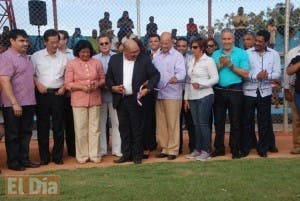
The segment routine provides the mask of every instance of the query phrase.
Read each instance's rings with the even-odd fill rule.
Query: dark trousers
[[[156,123],[155,106],[156,96],[156,92],[152,91],[152,92],[148,94],[142,99],[143,105],[142,110],[143,108],[143,144],[144,150],[155,150],[157,145],[156,140]]]
[[[141,160],[143,153],[143,122],[142,109],[137,103],[136,96],[132,95],[124,97],[119,104],[117,108],[117,112],[119,121],[119,128],[121,139],[121,149],[123,156],[127,159],[133,158],[133,160]]]
[[[73,112],[72,107],[70,103],[71,102],[71,98],[69,97],[65,97],[64,103],[65,119],[65,134],[67,150],[69,156],[74,156],[76,155],[75,146],[75,136],[74,123]]]
[[[53,93],[40,94],[37,90],[36,92],[37,108],[37,124],[38,140],[40,157],[41,161],[50,161],[49,142],[50,118],[51,117],[54,145],[52,151],[52,161],[58,161],[62,160],[64,144],[64,101],[65,97],[56,95]]]
[[[224,140],[225,128],[225,124],[227,112],[228,109],[229,120],[230,122],[230,134],[229,143],[232,153],[236,153],[239,149],[239,140],[241,132],[241,113],[243,101],[242,85],[233,85],[233,86],[221,89],[215,89],[215,100],[213,108],[214,113],[215,133],[216,133],[215,138],[214,146],[217,151],[225,151]]]
[[[236,29],[234,33],[235,39],[235,46],[240,47],[240,39],[242,39],[244,35],[247,31],[246,29]]]
[[[258,131],[259,139],[257,143],[257,151],[261,154],[265,154],[272,143],[276,144],[275,143],[275,137],[273,138],[274,135],[272,127],[272,122],[270,121],[271,117],[271,96],[261,97],[258,93],[258,97],[244,96],[244,119],[243,128],[244,128],[242,140],[242,146],[241,150],[245,153],[249,153],[251,146],[251,125],[254,119],[255,115],[255,110],[257,110]]]
[[[22,106],[22,116],[18,117],[15,116],[12,107],[7,107],[3,108],[3,113],[5,129],[5,142],[7,157],[7,165],[18,165],[19,163],[23,163],[29,161],[29,145],[32,134],[32,130],[33,118],[35,106]]]

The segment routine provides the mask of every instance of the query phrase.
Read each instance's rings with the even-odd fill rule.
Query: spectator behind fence
[[[290,153],[293,154],[300,154],[300,129],[299,96],[299,80],[300,58],[300,47],[298,44],[298,46],[290,50],[287,55],[287,59],[285,64],[284,75],[283,88],[284,86],[284,96],[287,101],[288,101],[292,111],[292,116],[293,138],[293,148],[292,148]]]
[[[276,13],[275,24],[277,28],[277,30],[283,37],[284,35],[285,19],[285,7],[280,7],[278,12]]]
[[[94,54],[95,54],[99,53],[99,49],[98,40],[97,31],[98,30],[94,29],[92,31],[92,36],[87,39],[89,41],[93,48],[94,52]]]
[[[234,36],[232,30],[228,28],[224,28],[221,33],[221,39],[223,48],[215,51],[212,56],[218,68],[219,74],[219,83],[214,87],[215,93],[215,100],[213,108],[214,113],[215,131],[216,132],[214,145],[215,149],[211,156],[213,157],[225,155],[224,137],[225,133],[225,124],[227,109],[230,122],[230,134],[229,143],[232,155],[232,159],[236,159],[240,158],[239,147],[239,139],[242,131],[241,126],[243,98],[242,83],[243,79],[248,77],[249,61],[246,51],[234,46]]]
[[[81,34],[81,29],[79,28],[75,28],[75,30],[71,38],[71,47],[73,50],[75,46],[79,40],[83,40],[84,38]]]
[[[119,31],[117,35],[119,40],[120,43],[122,39],[126,34],[125,31],[128,29],[132,30],[134,27],[133,21],[129,18],[129,16],[128,11],[123,11],[122,17],[118,19],[117,24],[117,28],[119,28]]]
[[[172,29],[171,32],[171,36],[173,44],[174,47],[176,45],[177,37],[177,29]]]
[[[10,31],[8,36],[11,46],[11,47],[0,56],[0,81],[2,89],[1,92],[1,100],[3,107],[3,112],[6,136],[5,137],[5,143],[7,158],[7,164],[9,169],[20,171],[24,171],[26,167],[32,168],[40,166],[32,163],[29,158],[29,145],[32,134],[33,117],[36,103],[34,92],[34,82],[33,78],[34,72],[34,68],[26,53],[28,45],[28,34],[23,30],[15,29]]]
[[[124,44],[124,52],[119,54],[113,55],[110,60],[108,66],[108,70],[106,76],[107,86],[113,93],[113,106],[117,111],[119,122],[119,128],[121,136],[122,150],[123,155],[120,159],[113,161],[116,163],[122,163],[133,160],[135,164],[139,164],[142,162],[143,152],[143,126],[142,109],[137,102],[137,98],[138,96],[143,103],[143,97],[147,95],[157,84],[160,78],[160,74],[154,66],[148,56],[140,53],[140,49],[137,43],[133,40],[129,39]],[[147,81],[148,81],[144,88],[140,92],[140,87]]]
[[[127,27],[125,28],[124,29],[124,36],[121,41],[122,45],[123,44],[127,41],[126,40],[135,38],[138,37],[134,34],[133,33],[131,28]]]
[[[197,24],[194,23],[194,18],[189,18],[189,21],[187,25],[186,23],[187,39],[189,45],[191,41],[192,40],[196,38],[194,37],[196,37],[198,33],[198,29]]]
[[[146,27],[146,34],[144,38],[144,44],[147,45],[148,43],[148,42],[150,35],[157,34],[157,30],[158,28],[156,23],[154,23],[154,16],[150,16],[149,18],[149,22]]]
[[[53,29],[49,29],[44,32],[43,38],[46,48],[35,53],[30,57],[35,70],[35,77],[34,77],[36,89],[36,95],[37,105],[36,109],[37,119],[37,132],[41,165],[47,165],[51,160],[51,155],[53,162],[59,165],[63,164],[64,136],[64,97],[65,93],[64,80],[64,76],[67,60],[66,55],[58,51],[59,33]],[[51,121],[53,134],[54,144],[51,153],[49,149],[50,120]]]
[[[71,91],[71,104],[73,109],[75,133],[76,149],[76,158],[79,163],[83,164],[90,160],[95,163],[101,162],[101,157],[99,149],[100,145],[100,137],[101,133],[100,128],[100,105],[102,104],[100,87],[104,86],[105,82],[105,76],[102,63],[96,59],[92,58],[93,49],[90,43],[84,40],[80,40],[75,46],[74,53],[75,59],[68,61],[65,76],[65,84],[67,89]]]
[[[112,23],[109,18],[110,16],[109,12],[104,12],[104,18],[100,19],[99,22],[99,34],[102,34],[106,32],[107,30],[112,29]]]
[[[272,87],[271,82],[274,80],[279,80],[281,76],[280,58],[279,53],[272,49],[267,47],[270,37],[268,30],[259,30],[256,35],[254,47],[247,50],[248,58],[249,56],[250,67],[248,76],[243,84],[244,100],[243,113],[245,114],[243,120],[243,131],[241,151],[242,151],[241,156],[244,157],[248,155],[251,149],[253,123],[255,115],[255,111],[257,111],[258,132],[259,138],[257,145],[257,151],[260,157],[267,157],[267,152],[270,148],[275,149],[275,139],[273,131],[271,132],[272,127],[271,114],[271,107]]]
[[[74,126],[73,113],[71,105],[71,93],[68,89],[65,94],[64,106],[65,118],[65,135],[67,148],[67,152],[69,156],[75,157],[75,133]],[[68,61],[74,59],[73,50],[68,48],[67,45],[69,39],[69,35],[67,31],[62,30],[58,30],[60,38],[58,48],[59,51],[66,55]]]
[[[213,87],[218,81],[218,71],[215,63],[213,59],[209,57],[205,54],[206,43],[205,39],[198,39],[192,41],[191,45],[192,51],[192,55],[188,62],[188,69],[187,73],[190,80],[185,84],[184,107],[185,111],[191,108],[191,112],[194,124],[195,133],[194,140],[194,144],[195,143],[193,152],[188,155],[187,158],[192,159],[203,161],[210,159],[211,145],[211,132],[210,119],[214,100],[214,96]]]
[[[8,48],[10,44],[9,39],[9,27],[7,26],[3,26],[3,31],[0,38],[2,40],[3,44],[6,48]]]
[[[184,59],[181,53],[174,49],[173,45],[174,46],[171,33],[165,31],[161,36],[161,49],[159,53],[153,58],[153,62],[156,68],[160,71],[161,77],[160,81],[158,85],[159,89],[156,104],[156,110],[157,140],[162,149],[160,153],[156,157],[161,158],[168,157],[168,160],[174,160],[179,153],[180,139],[180,128],[179,130],[180,122],[180,113],[182,104],[183,82],[185,78],[186,74]]]
[[[182,153],[183,145],[183,125],[184,123],[188,131],[189,141],[189,147],[190,153],[194,150],[195,146],[195,131],[192,117],[190,109],[184,110],[184,103],[183,101],[180,115],[180,144],[179,151],[180,155]],[[176,50],[180,52],[183,56],[185,61],[185,65],[186,71],[187,73],[188,67],[188,62],[190,58],[190,56],[188,53],[188,43],[187,39],[183,38],[179,38],[176,42]],[[186,76],[185,81],[186,82],[190,82],[190,80],[188,76]],[[183,95],[182,99],[184,96],[185,90],[183,88]]]
[[[240,40],[246,32],[248,25],[249,25],[248,18],[244,13],[244,8],[239,6],[237,15],[233,17],[233,24],[235,28],[234,37],[235,35],[235,46],[239,47],[240,43]]]
[[[267,27],[268,31],[270,34],[270,39],[269,46],[270,48],[274,48],[276,40],[276,36],[277,28],[275,24],[274,19],[270,19],[268,22]]]
[[[100,146],[99,150],[101,156],[107,155],[107,141],[106,128],[108,116],[109,116],[111,124],[111,140],[112,154],[118,157],[122,157],[121,148],[121,141],[119,129],[119,123],[118,119],[117,112],[113,107],[112,100],[112,94],[110,90],[105,85],[101,91],[101,95],[103,103],[100,107],[100,130],[101,128]],[[111,46],[111,42],[110,38],[106,35],[100,35],[98,41],[100,53],[94,56],[93,58],[100,60],[102,63],[105,75],[107,72],[108,64],[111,57],[115,53],[110,50]]]
[[[207,56],[211,56],[212,55],[214,51],[219,49],[219,46],[217,42],[214,38],[208,38],[207,41],[207,47],[205,51],[205,52]]]

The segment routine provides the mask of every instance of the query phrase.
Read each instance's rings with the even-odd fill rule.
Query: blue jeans
[[[194,100],[189,100],[192,115],[195,128],[195,149],[199,151],[203,151],[210,152],[211,142],[211,130],[209,124],[210,120],[210,116],[214,100],[214,96],[215,95],[211,94],[209,95],[204,97],[200,99]]]
[[[298,112],[298,115],[300,115],[300,93],[296,92],[294,94],[294,102]]]

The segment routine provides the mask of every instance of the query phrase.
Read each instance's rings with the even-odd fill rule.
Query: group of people
[[[252,148],[256,148],[260,157],[267,157],[268,151],[277,152],[271,117],[272,82],[282,79],[279,53],[269,47],[270,33],[266,30],[261,30],[256,33],[244,33],[243,39],[245,50],[236,47],[234,32],[227,28],[221,31],[221,49],[214,38],[205,39],[196,37],[189,42],[186,38],[178,38],[174,44],[171,32],[164,32],[160,35],[153,33],[149,35],[149,51],[144,47],[143,43],[136,37],[124,40],[122,53],[112,52],[112,38],[105,32],[96,37],[99,51],[96,55],[92,44],[87,40],[78,40],[73,49],[67,47],[69,36],[66,31],[50,29],[45,31],[43,37],[45,48],[30,56],[26,55],[28,44],[28,36],[24,30],[16,29],[10,31],[8,35],[10,47],[0,55],[0,76],[2,108],[5,125],[5,140],[8,168],[19,171],[29,168],[34,168],[53,162],[59,165],[63,164],[64,139],[65,139],[69,156],[75,157],[79,163],[93,162],[100,163],[102,157],[108,154],[108,128],[111,127],[112,154],[117,157],[116,163],[131,161],[137,164],[150,157],[148,152],[159,149],[156,157],[174,160],[182,152],[183,140],[183,118],[188,131],[190,152],[186,158],[205,161],[213,157],[225,155],[225,146],[224,142],[226,117],[228,112],[230,127],[229,145],[233,160],[247,156]],[[298,83],[299,55],[297,50],[290,54],[285,77],[295,81],[286,81],[286,94],[295,87],[295,102],[293,115],[297,115],[300,107]],[[32,163],[29,158],[29,146],[34,112],[37,117],[37,131],[40,159],[40,164]],[[294,128],[295,146],[291,153],[300,154],[298,134]],[[51,152],[49,145],[50,127],[52,130],[54,143]],[[214,124],[216,133],[212,149],[212,124]],[[258,141],[255,132],[255,114],[257,115],[258,131]],[[296,127],[300,116],[295,116],[293,123]],[[297,74],[295,80],[287,75]],[[287,99],[292,100],[291,96],[286,95]]]

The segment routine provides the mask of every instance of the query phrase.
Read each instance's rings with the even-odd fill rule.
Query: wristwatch
[[[227,67],[232,71],[233,71],[233,67],[234,67],[232,63],[230,66]]]

